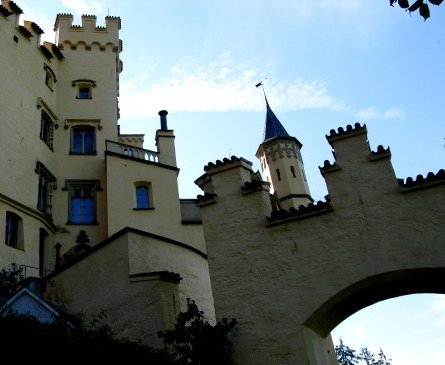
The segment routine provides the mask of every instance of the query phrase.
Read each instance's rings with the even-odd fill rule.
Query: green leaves
[[[163,340],[164,344],[171,346],[175,352],[177,364],[182,365],[229,365],[228,351],[231,345],[228,334],[237,322],[234,319],[230,320],[224,319],[213,326],[204,319],[203,312],[199,310],[194,301],[187,299],[187,311],[179,313],[177,318],[177,322],[174,329],[165,331],[158,332],[158,336]]]

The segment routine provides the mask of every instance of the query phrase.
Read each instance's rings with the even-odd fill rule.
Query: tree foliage
[[[340,365],[391,365],[392,360],[387,358],[382,349],[376,354],[372,353],[368,348],[364,347],[358,352],[343,343],[342,339],[340,339],[340,343],[335,346],[335,350],[338,361]]]
[[[6,300],[10,298],[20,289],[23,279],[24,279],[23,268],[18,265],[14,263],[8,267],[0,270],[0,297]]]
[[[165,353],[155,351],[144,345],[124,339],[114,339],[107,327],[102,327],[95,323],[88,328],[68,329],[63,322],[49,323],[43,323],[30,316],[16,315],[11,314],[5,317],[0,317],[0,342],[2,346],[2,361],[6,363],[24,364],[29,363],[40,363],[48,365],[63,364],[67,365],[76,364],[111,364],[115,363],[137,365],[175,365]]]
[[[402,8],[407,10],[410,13],[418,11],[421,16],[426,20],[430,17],[430,11],[428,3],[438,6],[444,1],[442,0],[389,0],[392,7],[396,2]]]
[[[164,343],[172,348],[178,364],[183,365],[187,364],[200,365],[229,365],[229,350],[232,345],[227,335],[236,324],[236,319],[229,320],[225,319],[213,326],[204,319],[203,312],[199,310],[194,301],[187,299],[187,311],[179,313],[176,324],[173,330],[169,330],[158,333],[158,336],[163,339]]]

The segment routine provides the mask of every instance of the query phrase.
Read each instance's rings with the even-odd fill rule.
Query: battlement
[[[85,44],[87,49],[91,49],[92,44],[97,43],[100,49],[104,50],[106,46],[110,46],[115,51],[122,52],[122,43],[119,39],[119,31],[121,28],[121,21],[120,17],[109,16],[105,17],[105,27],[95,25],[98,18],[94,15],[82,15],[81,20],[81,25],[73,25],[73,15],[66,13],[58,13],[54,26],[54,30],[56,33],[56,44],[60,47],[69,44],[73,50],[77,44],[81,43]]]
[[[329,196],[325,196],[326,201],[319,201],[315,203],[310,203],[306,206],[300,205],[299,209],[291,208],[288,210],[273,210],[270,215],[266,219],[266,226],[271,226],[299,219],[307,218],[316,215],[333,211],[330,201]]]
[[[355,122],[354,127],[351,125],[347,125],[346,130],[343,127],[339,127],[337,131],[333,129],[330,130],[330,134],[325,136],[327,137],[326,138],[331,145],[334,142],[341,139],[348,138],[359,135],[363,134],[367,135],[367,129],[365,124],[361,127],[360,123],[356,123]]]
[[[349,125],[345,128],[340,127],[336,130],[332,130],[326,138],[333,148],[334,162],[326,160],[323,165],[319,167],[321,173],[325,180],[329,194],[324,201],[320,201],[303,205],[293,208],[284,209],[275,196],[270,197],[271,201],[270,210],[261,212],[257,211],[255,215],[266,217],[266,227],[301,219],[337,210],[344,210],[351,211],[360,207],[373,205],[384,196],[393,199],[400,199],[401,194],[433,187],[445,183],[445,170],[441,170],[436,174],[429,172],[425,178],[419,174],[415,180],[409,177],[405,180],[396,178],[391,162],[391,148],[379,145],[375,151],[371,151],[367,137],[367,126],[357,123],[353,126]],[[242,196],[257,192],[263,192],[252,199],[263,200],[265,195],[269,196],[269,183],[262,181],[260,176],[252,171],[250,162],[242,158],[234,156],[230,159],[217,160],[215,164],[211,162],[204,166],[205,173],[194,182],[204,191],[204,195],[198,196],[198,206],[203,207],[224,202],[224,209],[231,205],[238,215],[241,209],[247,209],[253,213],[253,208]],[[256,205],[262,209],[266,205]],[[236,202],[232,199],[242,200]]]
[[[23,14],[23,10],[14,2],[9,0],[2,0],[1,2],[1,6],[6,9],[10,12],[15,14],[18,15]]]
[[[50,62],[54,58],[61,61],[64,57],[60,50],[53,44],[49,42],[45,42],[41,45],[41,36],[44,32],[42,28],[36,23],[32,21],[24,20],[23,25],[19,25],[20,18],[23,13],[22,9],[12,1],[6,0],[2,0],[0,7],[0,12],[3,16],[0,19],[4,21],[6,26],[9,27],[11,34],[11,38],[13,38],[16,43],[19,43],[21,39],[29,41],[24,43],[34,47],[46,58],[46,62]]]
[[[435,175],[433,172],[429,172],[425,178],[419,174],[414,181],[413,177],[408,177],[404,182],[404,179],[398,179],[398,182],[401,188],[403,193],[405,193],[418,190],[437,185],[444,184],[445,182],[445,170],[441,168]]]

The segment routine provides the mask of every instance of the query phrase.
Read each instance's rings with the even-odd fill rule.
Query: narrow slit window
[[[278,181],[281,181],[281,176],[280,171],[281,170],[277,169],[276,170]]]
[[[296,177],[294,166],[290,166],[291,172],[294,178]]]

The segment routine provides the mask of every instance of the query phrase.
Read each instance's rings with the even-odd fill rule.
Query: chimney
[[[160,116],[161,126],[161,130],[168,130],[167,122],[167,118],[168,112],[166,110],[162,110],[158,113]]]

